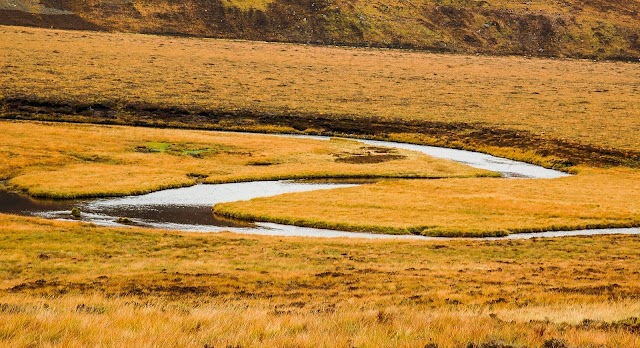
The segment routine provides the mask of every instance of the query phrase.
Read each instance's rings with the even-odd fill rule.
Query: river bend
[[[80,220],[106,226],[135,225],[147,227],[199,232],[217,232],[228,231],[237,233],[276,236],[297,236],[334,238],[338,237],[380,239],[447,239],[445,238],[416,236],[412,235],[390,235],[363,233],[318,229],[270,223],[247,223],[218,219],[214,217],[211,211],[214,204],[273,196],[285,193],[332,189],[353,186],[355,184],[320,184],[290,181],[258,181],[252,182],[211,185],[197,185],[190,187],[165,190],[138,196],[72,201],[59,201],[37,200],[18,194],[0,191],[0,212],[38,216],[55,219],[71,220],[69,212],[72,207],[77,206],[83,211]],[[511,180],[520,178],[537,179],[550,179],[568,176],[568,174],[534,165],[470,151],[392,142],[369,140],[356,140],[368,145],[398,148],[417,151],[433,157],[451,160],[471,166],[500,173],[503,177]],[[513,234],[505,237],[488,239],[518,239],[538,237],[552,237],[605,234],[640,234],[640,228],[624,228]],[[300,137],[326,140],[330,137],[279,135],[290,137]]]

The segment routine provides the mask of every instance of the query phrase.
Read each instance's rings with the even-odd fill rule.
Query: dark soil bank
[[[617,166],[640,167],[640,152],[609,149],[563,140],[546,138],[525,131],[494,128],[468,123],[449,123],[425,121],[390,120],[373,117],[317,115],[313,114],[267,113],[248,110],[233,111],[219,110],[190,110],[178,108],[163,108],[146,104],[108,105],[82,105],[69,102],[50,101],[31,98],[6,98],[0,100],[0,117],[7,119],[24,119],[163,127],[176,127],[200,129],[247,131],[259,131],[269,126],[288,127],[300,133],[308,132],[317,135],[343,135],[372,137],[384,139],[391,133],[411,133],[430,140],[430,145],[477,150],[488,146],[517,148],[523,151],[532,151],[543,157],[554,157],[558,159],[551,165],[556,169],[563,169],[580,164],[596,166]]]

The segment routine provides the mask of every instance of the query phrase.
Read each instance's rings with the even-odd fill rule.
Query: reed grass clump
[[[77,218],[81,217],[81,210],[77,207],[73,207],[71,210],[70,214],[75,218]]]

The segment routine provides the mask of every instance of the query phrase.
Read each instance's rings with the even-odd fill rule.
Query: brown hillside
[[[410,48],[444,52],[567,57],[636,60],[640,59],[640,0],[571,0],[555,1],[547,0],[525,1],[489,0],[398,0],[376,1],[341,0],[188,0],[177,2],[165,0],[92,0],[88,1],[68,0],[0,0],[0,24],[79,29],[98,29],[142,33],[182,35],[337,45]]]

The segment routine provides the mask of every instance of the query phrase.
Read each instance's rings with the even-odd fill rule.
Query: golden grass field
[[[119,109],[143,104],[158,107],[217,112],[251,111],[258,114],[324,117],[331,119],[374,117],[382,121],[430,121],[451,124],[466,123],[498,129],[525,131],[541,138],[537,146],[556,141],[570,141],[599,148],[638,152],[640,148],[640,69],[633,63],[472,56],[431,54],[396,50],[359,49],[107,33],[81,32],[0,26],[0,98],[28,98],[71,105],[103,104],[111,107],[116,117],[127,119],[126,110],[118,113]],[[218,126],[233,127],[221,121]]]
[[[511,233],[617,227],[640,227],[640,170],[616,169],[598,170],[585,168],[576,176],[557,179],[522,179],[514,180],[468,179],[434,180],[390,180],[371,185],[325,191],[295,193],[215,205],[215,212],[223,216],[306,226],[356,231],[377,231],[383,233],[412,233],[436,236],[482,236],[503,235]]]
[[[478,347],[637,347],[640,280],[636,266],[640,260],[640,239],[636,236],[578,237],[513,241],[378,241],[339,239],[277,238],[216,234],[179,233],[131,228],[103,228],[84,224],[0,215],[0,345],[14,347],[73,347],[104,346],[175,347]]]
[[[640,279],[636,267],[639,260],[640,240],[637,236],[610,236],[512,241],[463,240],[393,241],[289,238],[177,233],[133,228],[102,228],[91,225],[0,215],[0,345],[23,347],[143,346],[148,347],[486,347],[640,347]],[[465,124],[535,136],[532,145],[569,144],[597,157],[611,150],[623,158],[636,156],[640,148],[639,65],[584,61],[437,55],[405,51],[356,49],[0,27],[0,117],[270,131],[322,133],[322,121],[351,120],[356,123],[434,122],[454,126]],[[465,177],[433,180],[388,180],[355,188],[290,195],[218,206],[230,214],[360,230],[477,236],[543,229],[637,225],[640,218],[639,171],[633,166],[571,166],[577,176],[551,180],[509,180],[473,177],[487,173],[408,152],[386,153],[345,140],[320,141],[187,130],[5,120],[0,123],[0,174],[6,186],[35,195],[61,197],[120,195],[198,183],[299,177]],[[392,132],[392,138],[473,148],[552,165],[560,153],[528,151],[507,140],[501,144],[457,143],[423,134]],[[313,127],[300,129],[281,123],[237,123],[233,115],[253,114],[294,121],[298,118],[317,119]],[[372,154],[388,159],[378,164],[345,163],[335,160]],[[182,109],[190,112],[168,122],[162,113]],[[228,115],[212,124],[194,124],[215,114]]]
[[[640,149],[640,108],[637,64],[499,57],[447,56],[404,51],[352,49],[231,41],[2,27],[4,72],[0,77],[0,98],[22,98],[62,105],[55,114],[18,112],[18,118],[70,119],[82,121],[135,123],[157,119],[163,127],[173,125],[163,121],[163,113],[182,108],[206,115],[190,122],[190,114],[176,120],[176,125],[207,126],[207,112],[255,112],[264,115],[287,115],[292,123],[299,117],[326,119],[362,119],[362,128],[369,127],[370,116],[381,122],[441,122],[452,125],[468,123],[536,135],[532,145],[543,150],[549,144],[566,141],[578,148],[592,146],[585,156],[598,157],[608,149],[617,151],[622,158],[632,158]],[[521,184],[487,180],[415,183],[389,183],[347,190],[350,199],[338,199],[333,192],[294,195],[216,208],[226,215],[317,226],[399,233],[410,231],[442,235],[482,235],[548,229],[638,225],[637,172],[587,168],[577,178]],[[245,153],[221,147],[204,155],[208,160],[172,154],[142,154],[131,151],[150,142],[163,142],[149,129],[135,131],[128,140],[112,141],[106,132],[100,143],[108,146],[99,153],[67,151],[56,160],[70,163],[62,168],[44,168],[37,166],[10,178],[9,185],[34,195],[64,197],[141,193],[162,188],[189,185],[197,181],[213,182],[300,177],[349,176],[451,176],[427,171],[416,175],[411,161],[390,161],[363,171],[364,166],[332,163],[334,170],[328,170],[324,164],[335,161],[336,148],[316,158],[289,159],[290,154],[260,153],[249,159],[240,159]],[[477,148],[500,155],[550,165],[557,161],[553,154],[521,150],[508,132],[497,147],[454,142],[447,145]],[[237,125],[233,117],[221,118],[213,128],[315,133],[324,131],[320,128],[299,129],[259,123]],[[390,133],[387,137],[421,143],[440,141],[416,133]],[[119,179],[105,184],[96,178],[117,167]],[[159,111],[136,115],[137,104],[154,105]],[[269,148],[287,152],[286,140],[273,140]],[[300,202],[312,196],[324,204],[301,208]],[[362,200],[374,192],[382,203],[367,206]],[[428,201],[418,199],[432,194],[439,184],[448,188]],[[202,140],[182,140],[183,145],[203,147]],[[88,111],[74,112],[79,105],[89,105]],[[95,114],[91,107],[106,108],[105,113]],[[5,104],[5,116],[17,111]],[[471,189],[477,196],[459,199]],[[78,141],[93,135],[78,132]],[[113,156],[113,152],[127,152],[125,157]],[[167,171],[167,161],[177,165]],[[64,130],[57,137],[66,141]],[[310,152],[302,147],[297,154]],[[467,203],[479,209],[466,209]]]
[[[112,196],[144,193],[172,187],[188,186],[199,182],[210,183],[301,178],[412,178],[412,180],[391,180],[353,188],[292,194],[216,205],[215,212],[226,217],[275,222],[322,228],[398,234],[410,233],[443,236],[492,236],[518,232],[605,227],[631,227],[640,225],[640,190],[638,169],[583,169],[576,177],[548,180],[506,180],[469,177],[488,176],[492,173],[408,151],[377,148],[344,139],[334,139],[329,141],[219,132],[76,124],[2,121],[0,125],[0,155],[4,164],[0,169],[7,187],[40,197],[61,198]],[[364,158],[380,158],[380,163],[357,163]],[[458,180],[413,180],[417,178],[454,178]]]
[[[155,191],[165,188],[187,186],[200,182],[208,183],[305,178],[351,178],[404,177],[431,178],[467,176],[492,176],[491,172],[479,170],[449,161],[436,159],[411,151],[371,147],[346,139],[319,140],[284,138],[274,136],[186,130],[135,128],[136,127],[0,121],[0,175],[9,187],[36,196],[55,198],[68,198],[129,195]],[[357,163],[360,158],[366,158],[374,163]]]

